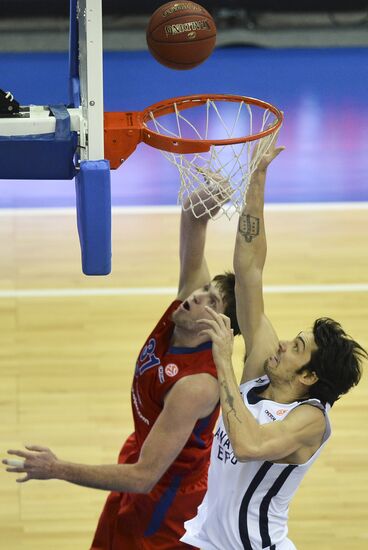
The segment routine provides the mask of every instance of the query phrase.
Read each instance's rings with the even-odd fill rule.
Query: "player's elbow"
[[[140,494],[146,494],[150,493],[158,481],[160,477],[154,473],[152,469],[147,468],[143,468],[137,463],[132,470],[130,475],[131,477],[131,483],[132,489],[128,492],[132,492]]]
[[[142,479],[136,479],[135,481],[133,490],[129,491],[139,494],[147,494],[151,492],[156,483],[155,481],[148,479],[140,478]]]
[[[158,481],[159,477],[153,474],[155,473],[152,472],[147,472],[142,476],[139,481],[139,493],[143,494],[147,494],[151,492]]]
[[[243,462],[256,461],[264,459],[264,449],[262,449],[260,445],[254,444],[253,445],[248,443],[244,444],[243,442],[237,445],[233,445],[233,451],[236,458],[238,462]]]
[[[139,493],[144,494],[149,494],[153,489],[156,483],[157,482],[148,481],[144,481],[146,482],[142,482]]]

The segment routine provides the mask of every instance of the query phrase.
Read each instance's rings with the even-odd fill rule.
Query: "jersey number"
[[[136,368],[136,375],[142,375],[146,371],[151,368],[159,365],[160,361],[158,357],[154,353],[156,345],[155,339],[151,338],[147,344],[143,349],[140,355]]]

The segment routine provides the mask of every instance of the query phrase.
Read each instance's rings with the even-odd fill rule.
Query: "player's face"
[[[225,308],[223,300],[220,291],[212,281],[200,288],[193,292],[178,308],[173,315],[173,319],[176,325],[188,328],[192,328],[199,332],[203,327],[197,321],[204,318],[211,318],[209,312],[204,308],[207,306],[219,313],[223,313]]]
[[[292,340],[284,340],[279,342],[279,347],[276,353],[265,360],[264,367],[266,374],[272,379],[277,379],[281,381],[290,381],[294,379],[298,370],[310,361],[312,352],[317,350],[317,346],[315,342],[313,332],[311,331],[302,331]]]

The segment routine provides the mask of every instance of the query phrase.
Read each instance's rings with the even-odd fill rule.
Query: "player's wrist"
[[[73,464],[57,459],[56,459],[50,467],[50,479],[56,479],[66,481],[73,481],[72,468]]]

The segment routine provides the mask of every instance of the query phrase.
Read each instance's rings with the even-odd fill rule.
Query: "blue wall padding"
[[[72,179],[75,175],[74,154],[75,156],[78,140],[77,133],[70,130],[70,116],[64,105],[49,106],[56,119],[55,133],[20,136],[0,136],[0,179],[30,179],[49,180]]]
[[[81,161],[80,169],[75,178],[76,186],[77,222],[82,255],[82,270],[85,275],[108,275],[111,271],[111,199],[110,166],[108,161],[104,160],[97,161]]]

